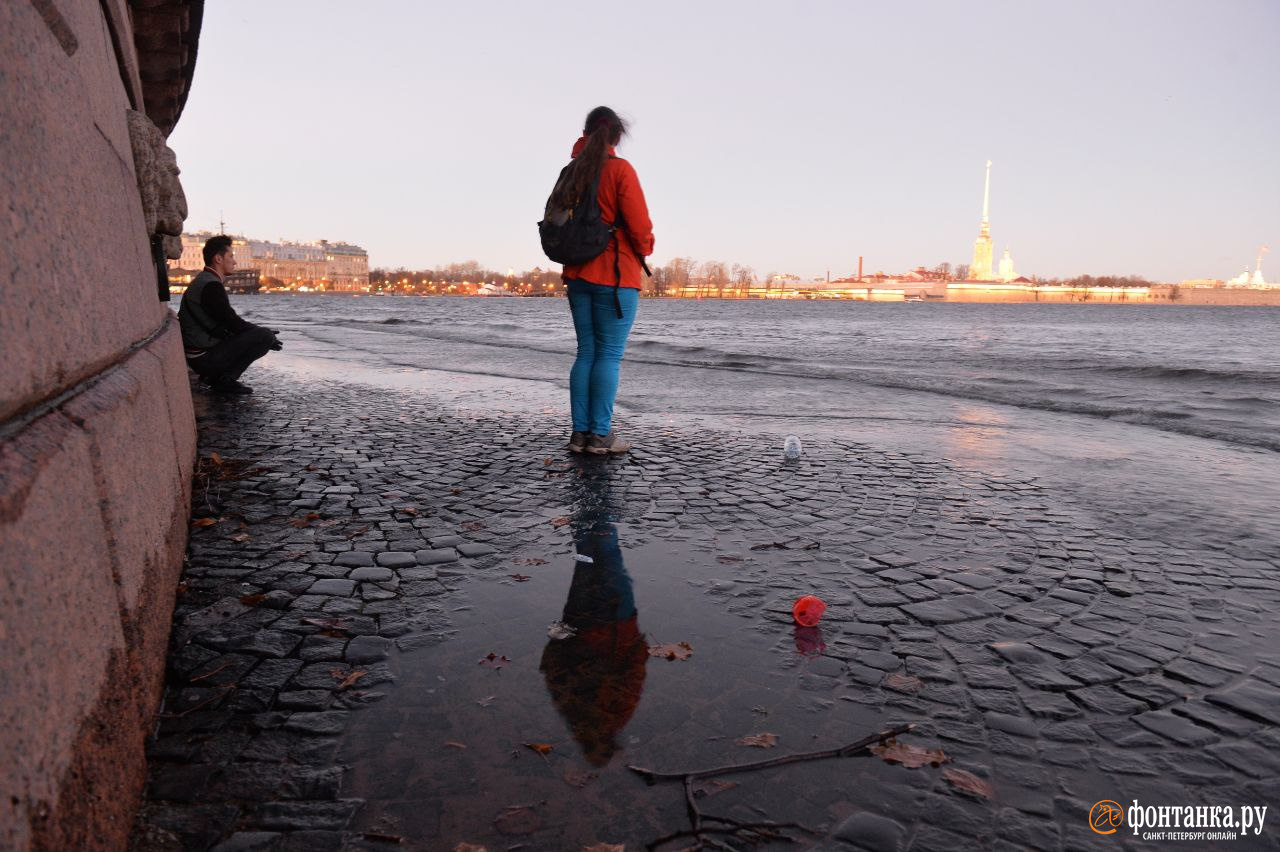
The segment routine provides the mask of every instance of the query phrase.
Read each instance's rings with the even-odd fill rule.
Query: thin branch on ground
[[[684,772],[660,772],[631,765],[626,768],[640,775],[651,785],[660,781],[681,780],[691,828],[666,835],[647,844],[648,850],[654,850],[666,843],[683,838],[695,839],[695,850],[710,848],[734,852],[736,848],[728,842],[717,839],[716,835],[752,844],[769,841],[800,842],[785,832],[790,829],[813,835],[817,833],[798,823],[782,823],[767,821],[745,822],[730,818],[704,814],[700,809],[692,784],[694,780],[763,769],[806,761],[858,755],[868,751],[869,747],[913,730],[914,724],[902,724],[860,739],[839,748],[795,754],[759,761]],[[703,825],[706,821],[721,823],[724,827]]]

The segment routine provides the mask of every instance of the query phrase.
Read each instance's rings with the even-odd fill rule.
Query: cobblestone
[[[649,660],[649,679],[691,677],[662,703],[643,705],[653,728],[620,730],[617,748],[663,765],[722,761],[728,742],[750,733],[774,730],[787,751],[844,741],[898,720],[917,723],[913,742],[944,749],[955,765],[989,780],[996,793],[990,803],[956,794],[935,769],[906,770],[866,758],[812,773],[748,782],[708,800],[728,813],[805,821],[826,834],[818,848],[853,845],[871,849],[1116,848],[1087,829],[1091,802],[1124,796],[1189,805],[1225,788],[1262,805],[1280,774],[1280,660],[1277,656],[1275,542],[1226,530],[1164,531],[1095,513],[1015,473],[979,474],[944,459],[874,449],[848,441],[808,442],[802,465],[781,466],[774,437],[659,426],[641,433],[632,456],[583,467],[558,451],[565,436],[550,417],[461,414],[428,397],[329,382],[321,395],[271,373],[251,400],[199,400],[202,453],[219,452],[227,474],[198,491],[195,513],[219,522],[194,529],[175,620],[162,721],[148,748],[152,774],[139,824],[173,834],[185,848],[362,849],[364,832],[404,834],[409,848],[446,848],[483,839],[500,810],[476,812],[472,779],[512,772],[525,799],[548,802],[547,827],[589,818],[554,810],[566,794],[562,773],[590,753],[587,741],[556,740],[551,756],[533,755],[520,744],[552,736],[514,706],[488,706],[506,683],[521,683],[533,714],[557,703],[549,648],[512,648],[506,667],[476,664],[515,635],[544,636],[548,619],[491,606],[497,594],[534,594],[551,582],[538,568],[577,550],[572,523],[600,470],[608,470],[608,490],[597,495],[627,534],[626,552],[672,554],[644,611],[663,625],[662,642],[694,639],[689,661]],[[627,775],[617,760],[592,765],[595,800],[615,803],[618,830],[638,845],[672,828],[684,811],[680,796],[662,800]],[[790,624],[790,602],[803,593],[818,593],[830,606],[819,629],[802,635]],[[528,838],[534,848],[570,848],[546,827]],[[722,617],[700,637],[693,615],[709,608]],[[735,644],[764,650],[722,661],[715,651]],[[479,457],[467,435],[503,435]],[[493,750],[462,742],[497,731]],[[457,831],[454,813],[471,818],[475,836]]]

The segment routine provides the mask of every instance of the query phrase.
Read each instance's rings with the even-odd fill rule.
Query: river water
[[[642,300],[624,364],[617,410],[624,428],[642,430],[646,422],[751,431],[814,440],[836,435],[896,449],[920,451],[988,472],[1034,474],[1127,516],[1144,516],[1162,526],[1195,515],[1255,534],[1272,525],[1280,484],[1280,308],[1067,304],[1001,304]],[[235,297],[235,308],[254,321],[282,329],[286,349],[266,361],[298,372],[448,393],[458,404],[564,412],[575,339],[564,299],[474,298],[292,294]]]

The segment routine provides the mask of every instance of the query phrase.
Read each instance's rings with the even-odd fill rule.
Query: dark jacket
[[[178,314],[184,345],[189,355],[198,354],[215,346],[221,341],[256,327],[242,318],[232,309],[222,281],[207,267],[190,284],[183,296]]]

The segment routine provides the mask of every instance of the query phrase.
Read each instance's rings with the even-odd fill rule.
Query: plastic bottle
[[[789,435],[785,438],[783,454],[786,460],[791,461],[798,460],[802,454],[802,446],[799,438],[795,435]]]

